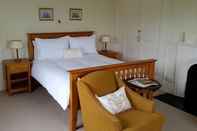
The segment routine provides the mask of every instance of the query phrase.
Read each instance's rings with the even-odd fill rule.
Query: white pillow
[[[35,41],[31,42],[33,43],[34,49],[34,59],[38,59],[38,50],[36,44],[36,42]]]
[[[72,48],[74,49],[69,48],[71,49],[65,49],[64,52],[64,58],[76,58],[84,56],[83,55],[81,51],[81,49],[77,48]]]
[[[125,111],[132,108],[131,104],[127,97],[125,90],[125,87],[121,87],[120,89],[114,92],[104,96],[100,97],[96,96],[96,97],[106,110],[108,110],[110,113],[115,114]]]
[[[79,48],[81,49],[83,53],[97,53],[96,48],[96,36],[94,35],[87,37],[70,37],[70,48]]]
[[[57,59],[64,58],[64,49],[68,48],[69,44],[69,37],[60,37],[62,38],[52,39],[44,39],[36,38],[35,41],[35,47],[36,59],[40,60],[47,59]]]

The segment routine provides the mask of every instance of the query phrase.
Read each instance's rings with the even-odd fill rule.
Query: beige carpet
[[[40,88],[30,94],[26,93],[20,94],[10,97],[6,96],[4,93],[0,93],[0,131],[67,131],[67,115],[66,111],[63,111],[57,103],[48,94],[44,89]],[[197,118],[189,114],[183,112],[175,108],[163,103],[159,101],[156,101],[157,105],[157,109],[165,115],[167,119],[165,126],[163,131],[197,131]],[[80,130],[83,131],[83,129]]]

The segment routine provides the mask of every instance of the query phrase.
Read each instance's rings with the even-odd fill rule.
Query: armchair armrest
[[[137,93],[133,91],[127,87],[126,86],[126,91],[129,98],[132,102],[132,103],[136,109],[147,112],[151,112],[151,113],[155,112],[155,105],[154,101],[149,100],[141,96]]]
[[[89,86],[82,81],[80,79],[78,82],[78,89],[82,114],[85,127],[86,130],[89,131],[100,131],[100,127],[102,127],[103,131],[121,131],[122,127],[120,122],[118,118],[115,116],[109,113],[99,102],[91,91],[88,87]]]
[[[127,95],[130,100],[135,108],[139,110],[141,110],[147,112],[155,112],[155,105],[154,101],[149,100],[141,96],[137,93],[128,88],[126,84],[116,76],[117,83],[119,87],[123,87],[122,86],[126,87],[126,89]]]

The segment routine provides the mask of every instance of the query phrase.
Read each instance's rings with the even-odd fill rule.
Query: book
[[[129,80],[128,82],[134,85],[138,86],[142,88],[144,88],[152,86],[158,86],[159,84],[159,83],[153,80],[152,80],[145,78],[136,78],[138,79]]]

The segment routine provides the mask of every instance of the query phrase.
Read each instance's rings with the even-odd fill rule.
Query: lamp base
[[[15,61],[15,62],[19,63],[23,60],[19,58],[14,59]]]
[[[104,52],[107,52],[108,50],[106,41],[105,43],[102,44],[104,44],[102,50],[100,51]]]
[[[15,62],[20,63],[21,61],[21,59],[19,57],[19,49],[16,49],[16,53],[17,59],[16,57]]]

